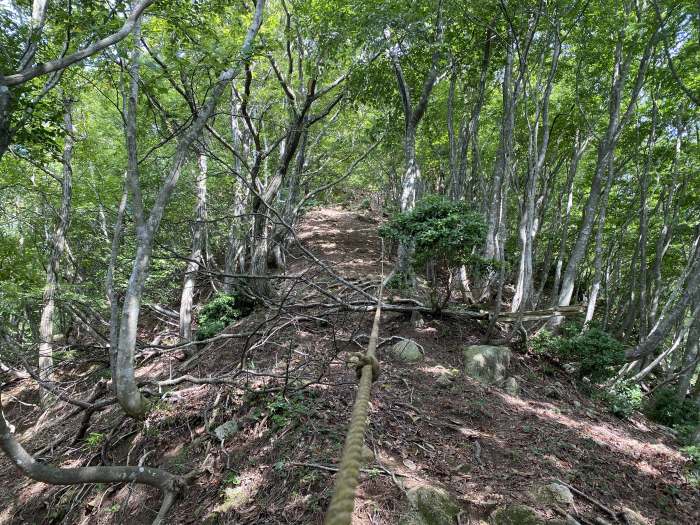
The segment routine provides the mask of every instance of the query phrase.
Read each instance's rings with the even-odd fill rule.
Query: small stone
[[[238,424],[236,420],[230,420],[220,425],[214,429],[214,433],[219,440],[223,442],[229,437],[234,434],[239,430]]]
[[[226,488],[224,492],[224,502],[212,510],[213,513],[224,513],[230,510],[235,510],[239,509],[248,503],[252,499],[252,495],[245,487],[239,486],[240,487]]]
[[[544,505],[555,505],[568,507],[574,504],[574,497],[570,489],[566,486],[559,483],[553,482],[535,489],[535,494],[537,501]]]
[[[403,515],[400,521],[400,525],[453,525],[459,513],[460,509],[456,501],[448,492],[441,488],[428,485],[421,485],[409,489],[406,494],[409,504],[409,508]]]
[[[637,512],[627,507],[623,507],[621,513],[624,521],[630,525],[649,525],[650,522],[644,516]]]
[[[423,360],[423,354],[420,349],[420,347],[412,340],[408,339],[397,342],[391,349],[391,353],[396,359],[405,363],[414,363]]]
[[[410,320],[411,324],[414,328],[421,329],[425,327],[425,321],[422,315],[418,312],[414,310],[411,315],[411,319]]]
[[[520,388],[518,382],[515,378],[511,376],[506,379],[503,385],[503,390],[511,396],[517,397],[520,392]]]
[[[441,373],[436,380],[436,384],[441,387],[445,388],[451,386],[453,381],[451,375],[447,373]]]
[[[528,506],[516,504],[512,504],[500,508],[493,512],[489,518],[490,525],[545,525],[545,522],[537,514],[535,510]]]
[[[503,382],[507,376],[506,371],[509,366],[512,353],[508,347],[485,345],[472,345],[464,348],[463,353],[465,374],[473,378],[482,383],[495,385]]]

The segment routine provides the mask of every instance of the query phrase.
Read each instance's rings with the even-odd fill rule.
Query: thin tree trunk
[[[118,208],[117,215],[114,226],[113,231],[111,248],[105,284],[107,299],[110,305],[110,333],[109,337],[110,349],[110,370],[116,370],[116,361],[119,333],[119,304],[114,284],[114,277],[122,234],[123,228],[123,221],[127,203],[128,195],[128,188],[125,184]],[[112,380],[112,389],[116,395],[116,384]]]
[[[676,193],[676,189],[679,171],[679,165],[684,129],[682,125],[676,125],[676,132],[674,157],[672,169],[672,178],[668,187],[663,203],[663,224],[656,241],[654,264],[652,270],[652,279],[649,306],[649,319],[648,324],[653,325],[657,319],[658,309],[661,295],[662,263],[666,253],[670,245],[674,230],[674,225],[676,212],[675,211],[672,218],[671,210],[678,210],[674,205]]]
[[[119,330],[119,341],[116,359],[116,368],[113,372],[119,402],[126,413],[140,419],[147,411],[146,403],[139,390],[135,379],[134,360],[138,323],[143,292],[149,268],[154,239],[167,204],[177,183],[188,152],[214,111],[217,102],[225,88],[238,73],[245,58],[251,52],[253,41],[261,25],[264,0],[257,0],[255,11],[243,44],[233,67],[221,73],[189,128],[178,142],[169,172],[157,195],[147,220],[144,211],[139,178],[135,136],[135,122],[136,99],[138,92],[138,73],[139,39],[135,38],[135,59],[132,64],[131,85],[128,101],[127,122],[128,180],[132,198],[132,205],[137,231],[137,248],[129,281],[125,294]]]
[[[199,170],[196,180],[196,190],[195,221],[193,225],[193,231],[191,251],[187,264],[181,296],[179,319],[179,336],[182,341],[192,341],[192,306],[197,272],[203,260],[202,256],[207,216],[206,210],[207,202],[207,158],[201,151],[198,156],[198,164]]]
[[[533,265],[536,230],[536,195],[539,179],[547,154],[550,135],[549,108],[550,96],[552,91],[557,70],[561,46],[558,21],[553,34],[553,45],[551,66],[542,97],[535,105],[535,115],[532,123],[528,123],[530,130],[528,148],[528,165],[523,206],[519,227],[519,233],[521,249],[518,273],[516,280],[516,289],[511,308],[513,312],[532,306],[534,290],[534,274]],[[527,75],[527,63],[526,58],[521,61],[521,77]],[[542,133],[542,139],[540,144],[539,137],[540,126]]]
[[[64,120],[65,134],[62,163],[63,163],[61,204],[56,227],[50,239],[50,258],[47,265],[46,280],[43,297],[43,303],[39,331],[40,342],[38,352],[39,376],[42,381],[50,381],[52,377],[53,365],[54,323],[55,297],[57,288],[60,262],[66,245],[65,237],[69,226],[72,195],[72,160],[74,144],[73,129],[71,110],[72,102],[67,100],[64,103]],[[51,398],[47,391],[42,390],[42,404],[49,402]]]
[[[612,183],[614,178],[614,156],[610,155],[608,162],[608,173],[606,185],[600,207],[595,242],[594,267],[594,275],[585,316],[584,325],[593,320],[601,283],[602,273],[603,243],[603,235],[605,226],[607,206]]]
[[[655,351],[667,335],[674,324],[680,319],[691,302],[700,302],[700,258],[697,253],[698,247],[697,239],[694,248],[690,265],[686,274],[679,284],[679,289],[672,295],[662,311],[656,323],[644,340],[626,354],[628,360],[636,360],[651,354]]]
[[[420,178],[420,169],[416,156],[416,134],[417,128],[426,110],[430,96],[438,76],[438,69],[443,32],[440,8],[438,9],[435,40],[436,48],[432,56],[431,65],[424,81],[420,98],[414,108],[412,101],[411,91],[405,78],[399,58],[394,50],[389,53],[396,78],[402,102],[405,123],[404,134],[404,153],[406,168],[402,183],[400,202],[400,210],[404,212],[412,210],[415,203],[418,183]],[[404,277],[409,276],[406,280],[407,285],[412,283],[410,261],[413,249],[412,244],[403,242],[399,242],[397,258],[396,272]]]
[[[499,219],[501,215],[502,203],[499,197],[502,193],[503,186],[512,157],[513,132],[515,116],[515,102],[513,98],[512,80],[514,51],[512,41],[507,46],[505,68],[502,88],[503,100],[503,112],[499,142],[491,185],[489,193],[492,196],[488,207],[487,222],[487,229],[484,252],[484,258],[500,261],[502,257],[497,239],[500,226]],[[485,290],[485,296],[490,294]]]
[[[639,230],[640,257],[639,268],[639,325],[640,343],[648,332],[648,327],[647,323],[649,314],[647,307],[647,250],[648,228],[648,198],[649,176],[653,159],[653,150],[655,146],[657,121],[657,107],[655,97],[655,93],[652,93],[652,113],[651,130],[648,138],[647,147],[648,151],[640,178],[640,197]]]
[[[632,61],[636,58],[633,50],[623,57],[624,28],[620,32],[615,51],[615,62],[609,101],[609,117],[607,129],[598,146],[597,160],[588,198],[583,211],[583,217],[576,240],[563,276],[557,304],[563,306],[569,305],[572,299],[578,268],[585,255],[591,234],[601,192],[602,178],[606,168],[608,156],[613,153],[621,132],[631,116],[645,79],[653,48],[658,38],[658,31],[656,27],[647,41],[638,68],[634,85],[628,97],[627,109],[622,113],[621,105]]]
[[[682,367],[684,371],[680,374],[677,390],[678,395],[680,399],[684,399],[689,391],[692,379],[700,363],[694,367],[692,363],[697,363],[700,356],[700,315],[696,315],[692,320],[686,341],[686,345],[685,354]],[[697,383],[700,384],[700,379],[696,379]],[[695,308],[697,311],[698,305]]]

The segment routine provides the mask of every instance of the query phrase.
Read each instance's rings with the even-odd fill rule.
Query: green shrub
[[[594,325],[582,332],[575,323],[566,323],[562,329],[562,335],[554,335],[544,329],[531,339],[530,346],[535,353],[548,353],[566,362],[578,364],[579,379],[588,378],[595,383],[599,383],[614,376],[617,371],[625,362],[624,345],[609,334]]]
[[[224,294],[218,294],[211,299],[208,303],[201,308],[197,318],[198,326],[196,337],[197,340],[202,340],[210,338],[220,333],[229,325],[234,321],[249,314],[252,310],[254,306],[253,302],[243,297]]]
[[[693,427],[700,422],[700,416],[698,406],[693,402],[689,400],[679,398],[674,390],[669,388],[664,388],[658,390],[654,396],[650,399],[644,408],[645,414],[652,420],[672,428],[689,427]]]
[[[687,472],[687,481],[693,486],[700,487],[700,444],[692,444],[681,449],[681,450],[690,460],[686,466]]]
[[[440,196],[428,196],[418,201],[413,210],[394,215],[389,222],[381,227],[379,232],[382,237],[415,243],[415,252],[413,258],[414,266],[421,267],[431,261],[438,260],[448,266],[453,267],[470,262],[472,249],[483,242],[486,231],[485,221],[480,214],[470,210],[466,203],[451,201]]]
[[[618,382],[611,389],[600,391],[597,395],[606,405],[610,413],[620,418],[625,419],[631,416],[633,412],[641,408],[643,397],[641,389],[638,384],[627,382]]]
[[[378,230],[382,237],[395,240],[413,245],[412,266],[419,271],[431,264],[431,302],[436,311],[449,300],[450,293],[449,284],[451,272],[463,264],[481,264],[481,259],[473,254],[474,248],[483,244],[486,232],[485,221],[481,215],[469,209],[466,203],[451,201],[440,196],[428,196],[417,202],[413,210],[396,214]]]

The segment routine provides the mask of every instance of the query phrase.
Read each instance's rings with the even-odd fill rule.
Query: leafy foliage
[[[437,311],[450,299],[450,278],[452,271],[461,265],[478,262],[480,258],[474,255],[474,249],[482,244],[486,233],[486,226],[483,218],[480,214],[470,210],[466,203],[452,201],[440,196],[428,196],[419,201],[413,210],[394,215],[389,222],[381,227],[379,232],[382,237],[397,240],[414,246],[412,261],[413,267],[417,270],[430,265],[430,302]],[[391,285],[399,288],[406,277],[397,275]],[[441,287],[445,290],[441,299]]]
[[[565,324],[561,336],[554,335],[546,330],[541,331],[531,341],[531,348],[536,352],[546,352],[559,357],[563,362],[574,363],[578,366],[578,374],[580,379],[587,378],[595,383],[599,383],[613,376],[619,367],[625,362],[624,345],[599,327],[593,326],[583,331],[575,324],[569,323]]]
[[[680,399],[675,391],[669,388],[662,388],[651,398],[644,408],[645,414],[654,421],[670,427],[675,428],[683,426],[688,427],[693,427],[700,422],[700,410],[694,402],[684,399]]]
[[[234,321],[249,314],[252,310],[254,306],[252,302],[240,296],[234,296],[226,294],[218,294],[210,301],[202,307],[198,317],[198,329],[196,333],[196,340],[202,340],[210,338],[220,333],[230,324]]]
[[[380,228],[380,235],[387,238],[415,243],[415,252],[413,258],[414,266],[421,267],[430,261],[437,260],[450,269],[471,262],[473,248],[483,242],[486,231],[486,227],[483,217],[478,213],[470,210],[466,203],[451,201],[441,196],[433,195],[424,198],[418,202],[413,210],[397,214],[385,225]]]
[[[643,397],[641,389],[639,385],[631,382],[618,382],[609,389],[602,390],[598,393],[597,397],[603,401],[607,406],[610,413],[620,418],[625,419],[631,416],[633,412],[640,409],[642,405]]]

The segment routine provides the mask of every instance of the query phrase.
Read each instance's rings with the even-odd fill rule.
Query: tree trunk
[[[192,341],[192,308],[196,276],[199,268],[203,261],[202,255],[206,226],[207,215],[206,211],[207,199],[207,158],[203,153],[199,153],[198,158],[199,173],[196,179],[196,190],[195,221],[193,225],[193,231],[191,251],[187,264],[181,296],[179,319],[179,336],[182,341]]]
[[[544,90],[541,99],[535,102],[535,112],[533,122],[528,124],[530,129],[528,147],[528,164],[521,218],[519,225],[519,234],[521,249],[518,273],[516,281],[516,289],[511,308],[513,312],[531,307],[534,293],[534,273],[533,269],[534,247],[536,232],[536,195],[540,174],[544,165],[548,148],[550,133],[549,110],[549,104],[557,69],[561,46],[559,35],[559,27],[557,22],[553,35],[552,61]],[[520,75],[523,79],[528,75],[527,61],[521,59],[521,70]],[[537,100],[539,92],[530,94]],[[542,138],[540,143],[539,136],[540,127],[542,132]],[[527,79],[523,85],[528,86]]]
[[[693,377],[700,364],[698,364],[698,357],[700,357],[700,316],[696,316],[693,320],[686,340],[686,347],[685,354],[682,366],[683,371],[679,378],[677,392],[680,399],[684,399],[688,393],[691,383]],[[700,385],[700,377],[696,381]]]
[[[676,187],[678,178],[680,157],[684,127],[679,124],[676,128],[674,158],[672,168],[672,178],[666,192],[665,198],[663,200],[663,224],[656,241],[655,256],[652,271],[652,279],[649,306],[649,319],[648,324],[652,325],[656,322],[661,294],[662,262],[669,247],[673,236],[675,219],[677,214],[677,208],[675,205]],[[672,217],[671,210],[675,210]]]
[[[400,202],[400,211],[404,212],[412,210],[415,204],[418,183],[420,178],[420,170],[416,156],[416,131],[427,107],[430,96],[438,76],[438,67],[441,54],[439,49],[443,36],[443,30],[440,11],[438,9],[435,40],[436,48],[432,56],[431,65],[424,81],[420,98],[414,108],[412,101],[411,91],[403,73],[400,61],[396,52],[390,50],[390,58],[395,74],[402,103],[405,123],[404,134],[404,157],[406,168],[402,183]],[[412,244],[401,241],[398,247],[397,262],[395,270],[399,275],[408,276],[406,284],[412,284],[410,262],[413,249]]]
[[[50,239],[50,258],[47,265],[46,280],[43,297],[43,304],[39,329],[39,335],[40,339],[38,353],[39,376],[42,381],[50,381],[52,377],[53,365],[54,321],[55,299],[58,281],[59,267],[66,243],[65,237],[69,225],[72,194],[72,160],[74,144],[73,127],[71,113],[71,101],[64,101],[64,119],[65,135],[63,153],[63,167],[61,204],[56,227]],[[50,394],[42,389],[41,399],[43,404],[50,402]]]
[[[696,301],[700,303],[700,258],[696,258],[690,268],[682,290],[678,295],[678,299],[674,301],[674,296],[671,297],[661,313],[657,322],[644,340],[626,354],[628,360],[635,360],[644,357],[653,353],[667,335],[672,327],[682,316],[690,303]]]
[[[506,61],[502,86],[503,102],[503,112],[498,147],[490,191],[491,199],[488,207],[487,220],[487,229],[484,252],[484,258],[502,261],[502,254],[497,239],[499,230],[503,204],[500,197],[503,191],[503,187],[511,161],[513,144],[513,133],[515,117],[515,103],[513,99],[512,80],[514,51],[512,41],[507,45]],[[484,295],[490,295],[486,290]]]
[[[406,212],[412,210],[415,204],[416,196],[416,184],[420,176],[420,169],[416,159],[415,140],[416,142],[416,131],[414,127],[407,125],[406,127],[404,141],[404,155],[406,163],[406,170],[402,185],[402,190],[400,204],[400,208],[401,212]],[[397,260],[397,264],[396,268],[398,273],[406,276],[411,274],[411,270],[410,266],[413,247],[411,243],[400,242],[398,246]]]
[[[647,250],[648,228],[648,198],[649,176],[653,159],[653,149],[656,141],[657,109],[655,93],[652,93],[652,115],[651,128],[647,144],[647,153],[643,170],[640,176],[640,197],[639,230],[640,259],[639,266],[639,326],[640,342],[643,342],[644,337],[648,331],[648,324],[647,324],[649,313],[647,307]]]
[[[227,85],[238,74],[244,60],[237,58],[233,67],[221,73],[191,125],[178,142],[169,172],[158,193],[147,220],[144,211],[139,178],[135,136],[135,124],[136,96],[138,92],[138,38],[135,38],[136,58],[133,62],[127,116],[127,146],[129,166],[127,179],[132,197],[132,205],[137,231],[137,249],[124,299],[119,329],[119,341],[116,359],[116,368],[113,372],[119,402],[126,413],[136,418],[142,418],[148,409],[135,380],[134,358],[141,301],[150,263],[154,239],[167,204],[175,188],[188,152],[214,111],[217,102]],[[240,51],[240,57],[247,57],[251,51],[253,42],[262,22],[264,0],[257,0],[255,12]]]
[[[569,305],[572,297],[579,265],[585,256],[591,234],[601,192],[602,178],[607,165],[608,156],[613,153],[621,132],[630,118],[645,79],[653,47],[659,37],[656,28],[647,41],[638,68],[634,85],[628,97],[628,107],[623,114],[621,106],[631,64],[635,57],[634,49],[623,57],[624,28],[620,31],[615,51],[615,62],[609,101],[609,119],[605,134],[599,141],[596,165],[587,201],[584,207],[582,222],[564,274],[557,304],[562,306]]]
[[[113,230],[112,242],[105,284],[107,299],[110,305],[110,333],[109,337],[110,351],[110,370],[116,370],[116,360],[118,343],[120,318],[119,317],[119,304],[114,284],[114,277],[122,234],[123,226],[123,221],[128,198],[128,189],[125,184],[121,197]],[[112,390],[116,395],[116,385],[114,381],[112,383]]]
[[[584,324],[588,323],[593,319],[602,278],[603,238],[608,200],[614,176],[614,158],[612,154],[608,161],[608,175],[599,213],[595,242],[594,265],[594,272],[593,281],[588,302]]]

